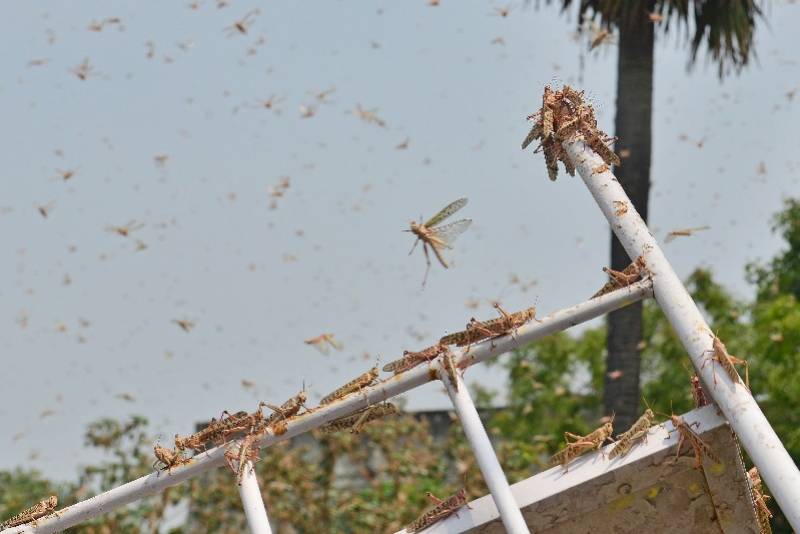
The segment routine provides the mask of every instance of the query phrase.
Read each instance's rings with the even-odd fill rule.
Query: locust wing
[[[464,219],[442,226],[436,227],[431,230],[435,238],[441,242],[445,248],[452,248],[452,244],[457,238],[459,236],[468,229],[472,222],[472,219]]]
[[[451,203],[441,210],[426,222],[423,225],[429,228],[443,221],[465,206],[468,202],[468,198],[461,198]]]

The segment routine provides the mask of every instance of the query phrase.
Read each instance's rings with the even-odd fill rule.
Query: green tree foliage
[[[487,492],[458,422],[453,423],[444,439],[434,439],[427,422],[406,414],[366,427],[361,435],[314,433],[315,440],[292,446],[283,444],[263,450],[256,466],[268,512],[279,523],[279,532],[317,532],[323,524],[329,532],[397,531],[428,507],[425,491],[444,497],[466,484],[471,499]],[[800,374],[800,259],[800,201],[790,201],[776,218],[774,230],[782,235],[788,247],[764,265],[748,265],[748,278],[757,289],[753,302],[739,301],[713,279],[711,272],[697,269],[687,280],[687,287],[730,352],[750,360],[751,389],[795,461],[800,462]],[[557,333],[513,353],[501,362],[509,376],[506,399],[475,386],[480,405],[505,404],[487,423],[508,478],[514,483],[541,470],[562,442],[563,431],[582,433],[597,427],[602,413],[602,391],[605,375],[605,326],[574,333]],[[80,470],[76,483],[55,484],[34,471],[0,471],[0,518],[6,518],[48,496],[58,494],[60,505],[69,505],[153,471],[152,440],[144,418],[133,417],[125,421],[101,420],[88,426],[85,443],[100,452],[104,460]],[[220,469],[71,530],[80,534],[164,532],[187,534],[197,532],[232,533],[246,530],[233,474],[227,469]],[[659,308],[652,301],[645,306],[642,377],[644,397],[656,411],[681,413],[692,408],[689,360]],[[775,533],[792,531],[773,503]]]

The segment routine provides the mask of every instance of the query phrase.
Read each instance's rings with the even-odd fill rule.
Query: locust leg
[[[436,257],[440,263],[445,269],[449,269],[449,266],[442,255],[439,245],[436,244],[432,242],[431,247]]]
[[[375,408],[375,405],[363,411],[365,412],[361,415],[352,427],[351,433],[359,434],[364,425],[366,419],[369,415]]]
[[[703,354],[711,352],[715,354],[710,357],[706,358],[701,366],[701,371],[710,360],[712,363],[712,373],[713,381],[716,388],[717,381],[714,364],[713,362],[718,359],[713,350],[706,350]]]
[[[497,310],[501,317],[507,320],[511,319],[510,318],[510,314],[507,311],[502,308],[500,304],[495,302],[493,307]]]
[[[436,497],[433,493],[429,492],[426,492],[426,496],[437,506],[443,503],[444,501]]]
[[[749,363],[747,360],[739,358],[729,355],[729,359],[732,365],[744,365],[745,369],[745,384],[748,390],[750,389],[749,384]]]
[[[420,240],[421,239],[417,238],[412,246],[411,251],[410,249],[409,255],[411,255],[415,249]]]
[[[429,257],[428,246],[424,241],[422,245],[426,262],[426,268],[422,283],[423,287],[425,286],[431,265],[430,256]]]
[[[570,439],[575,440],[572,442],[578,442],[582,440],[583,440],[584,436],[582,436],[569,432],[564,432],[564,436],[565,440],[566,443],[570,444],[569,438]]]
[[[484,335],[492,338],[495,334],[493,331],[485,327],[482,322],[477,320],[474,317],[470,319],[470,323],[466,326],[468,330],[475,330]]]

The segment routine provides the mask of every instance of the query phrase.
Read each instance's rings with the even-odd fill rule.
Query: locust
[[[248,462],[254,462],[258,461],[260,454],[260,448],[258,445],[259,433],[250,433],[241,440],[236,448],[229,448],[225,453],[225,459],[228,465],[237,477],[237,483],[241,486]]]
[[[230,426],[248,418],[249,414],[243,410],[231,415],[226,419],[224,418],[219,420],[213,419],[206,427],[195,433],[187,437],[175,436],[175,446],[177,450],[181,450],[191,449],[198,452],[206,449],[206,444],[221,441],[225,436],[225,430]]]
[[[513,313],[506,312],[498,303],[493,304],[501,317],[485,321],[479,321],[472,317],[465,330],[452,333],[441,338],[439,344],[446,345],[466,346],[487,339],[504,335],[510,333],[515,333],[517,329],[535,318],[536,310],[535,306]]]
[[[719,459],[707,443],[700,438],[691,427],[694,426],[699,426],[699,422],[688,423],[680,416],[673,414],[668,416],[673,425],[673,429],[668,432],[671,433],[677,430],[679,433],[679,438],[675,460],[676,462],[681,453],[685,442],[688,442],[693,450],[695,458],[694,468],[699,470],[702,466],[702,455],[704,454],[709,458],[718,464],[721,463]]]
[[[171,469],[175,467],[189,463],[191,460],[184,457],[182,451],[178,449],[174,450],[166,448],[156,444],[154,447],[154,453],[156,457],[156,460],[153,464],[153,468],[159,471],[166,469],[170,475],[171,473]],[[157,467],[161,465],[164,467]]]
[[[241,19],[237,20],[229,26],[223,29],[229,37],[238,34],[246,35],[250,27],[253,22],[253,18],[262,12],[258,9],[254,9],[245,14]]]
[[[391,403],[383,403],[374,405],[351,415],[334,420],[319,429],[324,433],[333,433],[349,429],[351,433],[359,434],[366,424],[379,418],[397,413],[397,409],[395,405]]]
[[[669,243],[677,237],[687,237],[692,235],[696,232],[710,229],[710,226],[704,226],[674,230],[668,233],[663,243]]]
[[[406,531],[410,533],[416,533],[453,514],[457,515],[458,510],[465,506],[470,508],[467,502],[467,496],[466,489],[462,488],[456,493],[445,500],[438,499],[430,492],[426,492],[426,496],[435,504],[435,507],[424,513],[406,527]]]
[[[695,407],[699,408],[708,404],[700,379],[696,374],[693,374],[690,379],[692,390],[692,395]]]
[[[452,244],[458,236],[464,232],[471,224],[471,219],[464,219],[440,226],[442,222],[464,207],[468,203],[468,198],[461,198],[449,204],[424,223],[411,221],[409,230],[405,230],[415,235],[416,239],[409,254],[413,253],[417,245],[421,240],[426,263],[426,268],[422,285],[425,285],[431,264],[429,252],[429,247],[439,262],[445,269],[450,268],[443,255],[443,249],[452,248]]]
[[[763,493],[762,482],[757,468],[753,467],[748,472],[748,477],[752,491],[752,495],[759,525],[761,530],[761,534],[771,534],[770,518],[774,517],[770,511],[766,501],[772,497]]]
[[[349,394],[369,386],[373,384],[377,378],[379,373],[378,367],[376,366],[367,371],[324,397],[320,402],[321,405],[328,404]]]
[[[344,348],[341,343],[334,339],[334,334],[330,333],[324,333],[317,336],[304,340],[304,343],[312,346],[324,355],[328,355],[330,351],[330,348],[334,348],[335,350],[340,351]]]
[[[466,328],[480,331],[493,336],[498,336],[510,333],[515,336],[517,329],[532,320],[536,320],[536,308],[533,306],[517,312],[509,313],[502,308],[500,304],[495,302],[493,306],[501,316],[498,318],[483,322],[472,319]]]
[[[266,427],[265,420],[263,416],[263,407],[268,406],[267,403],[259,402],[257,409],[253,412],[242,416],[236,417],[232,416],[221,421],[220,430],[223,441],[230,435],[242,432],[255,433],[263,431]]]
[[[455,392],[459,392],[459,385],[456,365],[451,351],[448,348],[441,357],[442,363],[442,367],[447,375],[450,382]]]
[[[0,530],[25,524],[54,513],[58,502],[57,496],[51,496],[35,505],[20,512],[0,524]]]
[[[307,395],[304,389],[297,394],[288,400],[280,406],[268,404],[265,405],[275,412],[266,418],[265,425],[269,426],[279,421],[287,419],[292,417],[298,413],[301,407],[303,407],[307,399]]]
[[[647,440],[647,435],[654,418],[654,412],[648,407],[640,418],[625,432],[617,436],[617,440],[615,445],[610,452],[608,456],[610,459],[627,454],[632,447],[635,441],[643,437]]]
[[[437,344],[417,352],[403,351],[403,357],[386,364],[383,368],[383,372],[392,372],[396,375],[400,373],[408,370],[422,363],[431,361],[443,353],[447,349],[446,345]]]
[[[710,335],[713,337],[712,348],[703,352],[703,354],[712,353],[712,356],[704,360],[702,368],[709,361],[716,362],[720,364],[733,383],[740,383],[741,379],[735,367],[737,365],[745,365],[745,380],[744,385],[749,391],[749,364],[746,360],[738,358],[729,354],[723,342],[713,333]],[[716,386],[716,374],[712,372],[714,380]]]
[[[590,450],[594,449],[598,449],[613,435],[613,415],[611,420],[589,434],[585,436],[582,436],[568,432],[564,434],[567,443],[566,447],[554,455],[550,459],[550,465],[560,465],[568,471],[568,464],[577,457]]]
[[[613,291],[630,285],[639,280],[646,271],[646,265],[642,256],[640,256],[622,271],[617,271],[604,266],[603,271],[609,275],[610,279],[606,284],[591,297],[591,299],[604,295]]]

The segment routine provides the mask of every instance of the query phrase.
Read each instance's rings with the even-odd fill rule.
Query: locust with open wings
[[[445,268],[450,268],[443,255],[443,249],[452,247],[454,240],[468,228],[473,221],[469,219],[464,219],[443,225],[440,224],[467,204],[467,198],[461,198],[449,204],[430,219],[424,223],[411,221],[409,232],[413,233],[417,238],[409,254],[413,253],[417,245],[421,240],[427,266],[423,280],[424,287],[431,264],[428,248],[432,250],[441,265]]]

